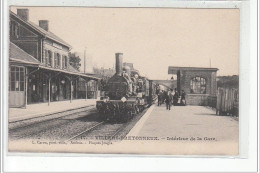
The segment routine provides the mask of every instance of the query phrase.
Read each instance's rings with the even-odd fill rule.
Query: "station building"
[[[97,97],[97,85],[98,77],[88,75],[80,72],[71,66],[69,62],[69,53],[72,47],[67,43],[56,35],[49,31],[49,22],[46,20],[39,20],[39,26],[29,21],[29,9],[17,9],[17,15],[10,10],[10,33],[9,56],[9,107],[24,107],[28,104],[48,102],[49,103],[55,101],[70,100],[89,97],[88,91],[90,91],[94,97],[93,98]]]
[[[177,88],[176,86],[178,93],[179,91],[180,94],[183,89],[186,94],[186,104],[191,105],[208,105],[208,100],[213,97],[216,97],[217,91],[217,85],[216,76],[218,69],[216,68],[210,68],[188,67],[183,67],[169,66],[168,69],[168,74],[177,75]]]

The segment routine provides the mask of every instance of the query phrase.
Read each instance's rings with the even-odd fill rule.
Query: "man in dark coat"
[[[163,89],[161,92],[161,104],[163,104],[165,100],[165,91]]]
[[[162,103],[162,99],[163,95],[162,91],[159,91],[158,96],[158,105],[159,107]]]
[[[176,104],[177,106],[179,95],[179,94],[176,88],[175,89],[174,99],[173,97],[174,101],[173,102],[175,106]]]
[[[162,100],[166,101],[166,99],[168,92],[166,89],[163,94],[164,99]]]
[[[186,93],[185,94],[184,90],[182,90],[181,99],[181,105],[185,106],[186,105],[186,101],[185,97]]]
[[[166,109],[169,110],[171,109],[171,105],[173,97],[172,96],[171,92],[169,90],[168,92],[165,99],[166,103]]]

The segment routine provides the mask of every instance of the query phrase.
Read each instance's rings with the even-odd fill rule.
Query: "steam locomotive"
[[[98,101],[96,103],[96,107],[99,113],[101,119],[106,120],[113,120],[126,122],[134,116],[144,110],[148,105],[152,104],[155,99],[156,95],[156,91],[157,85],[150,80],[145,77],[141,76],[138,71],[128,66],[123,66],[123,53],[116,53],[116,72],[107,82],[107,88],[105,92],[105,97],[103,97]]]

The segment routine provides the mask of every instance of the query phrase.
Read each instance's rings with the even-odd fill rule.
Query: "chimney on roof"
[[[29,9],[17,9],[17,15],[22,19],[26,21],[30,20],[29,19]]]
[[[49,21],[47,20],[39,20],[39,26],[45,30],[48,31],[49,29]]]

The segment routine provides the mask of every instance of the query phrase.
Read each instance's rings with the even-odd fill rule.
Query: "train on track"
[[[135,115],[143,111],[147,106],[151,105],[156,98],[156,90],[158,89],[158,85],[151,80],[145,77],[140,75],[139,72],[132,67],[126,66],[128,65],[123,66],[123,53],[116,53],[116,72],[107,82],[107,86],[105,92],[105,96],[100,100],[96,102],[96,107],[102,120],[111,120],[127,122],[130,119]]]

